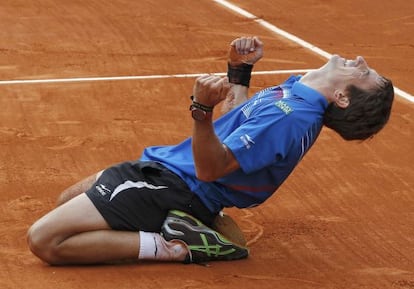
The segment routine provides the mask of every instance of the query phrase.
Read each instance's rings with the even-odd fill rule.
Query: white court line
[[[267,29],[277,34],[298,44],[303,47],[308,49],[315,53],[328,59],[333,55],[329,53],[285,31],[266,21],[235,5],[225,0],[212,0],[217,3],[249,19],[251,19]],[[414,96],[394,86],[394,92],[398,95],[414,103]]]
[[[130,76],[120,76],[98,77],[69,78],[45,79],[39,79],[17,80],[12,80],[0,81],[0,85],[26,84],[58,83],[69,82],[81,82],[104,81],[134,80],[158,79],[167,78],[196,78],[207,73],[198,73],[196,74],[178,74],[164,75]],[[284,70],[262,71],[252,72],[253,75],[280,74],[290,74],[305,73],[310,71],[313,69],[298,69],[294,70]],[[218,73],[212,73],[216,75],[223,76],[227,75],[227,73],[222,72]]]
[[[157,79],[168,78],[193,78],[204,74],[203,72],[198,74],[182,74],[160,75],[136,76],[121,76],[99,77],[68,78],[54,79],[12,80],[6,80],[0,81],[0,85],[25,84],[48,83],[77,82],[104,81],[131,80]],[[253,20],[267,29],[296,43],[310,50],[315,53],[328,59],[333,55],[285,31],[237,6],[225,0],[212,0],[217,3],[249,19]],[[284,74],[305,73],[313,69],[304,69],[302,70],[283,70],[265,71],[253,72],[252,75],[279,74]],[[414,96],[394,86],[394,90],[396,94],[414,103]],[[224,73],[213,73],[217,75],[227,75]]]

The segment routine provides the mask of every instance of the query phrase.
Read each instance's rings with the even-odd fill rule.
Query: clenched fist
[[[254,64],[263,57],[263,44],[258,37],[241,37],[232,41],[231,44],[228,61],[231,66],[236,66],[244,63],[252,65]]]
[[[227,77],[222,77],[209,74],[211,75],[203,75],[197,78],[193,87],[193,91],[194,101],[206,106],[213,107],[225,99],[230,89],[230,85]]]

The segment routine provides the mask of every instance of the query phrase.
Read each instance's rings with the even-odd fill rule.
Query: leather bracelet
[[[190,110],[193,107],[195,107],[206,112],[212,112],[214,107],[204,105],[200,103],[194,101],[194,97],[193,94],[190,98],[192,101],[192,105],[190,106]]]
[[[232,65],[228,62],[228,70],[227,75],[230,83],[243,85],[244,86],[249,87],[251,77],[251,73],[253,68],[253,65],[244,63],[237,65]]]

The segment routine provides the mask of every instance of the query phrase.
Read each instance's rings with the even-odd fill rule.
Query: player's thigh
[[[110,228],[105,220],[95,207],[88,197],[83,193],[51,211],[36,222],[29,231],[29,238],[34,238],[38,241],[57,244],[69,237],[79,233],[98,230],[105,230]]]
[[[60,195],[57,200],[57,204],[58,206],[85,192],[92,186],[101,175],[103,171],[101,171],[96,174],[94,174],[84,179],[64,190]]]

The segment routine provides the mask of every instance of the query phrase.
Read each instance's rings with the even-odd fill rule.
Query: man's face
[[[381,76],[373,69],[369,68],[364,58],[360,56],[357,57],[353,60],[348,60],[337,55],[333,55],[331,58],[321,69],[327,73],[331,84],[334,86],[334,89],[345,89],[349,85],[353,84],[359,88],[365,90],[375,88],[381,85],[383,80]]]

